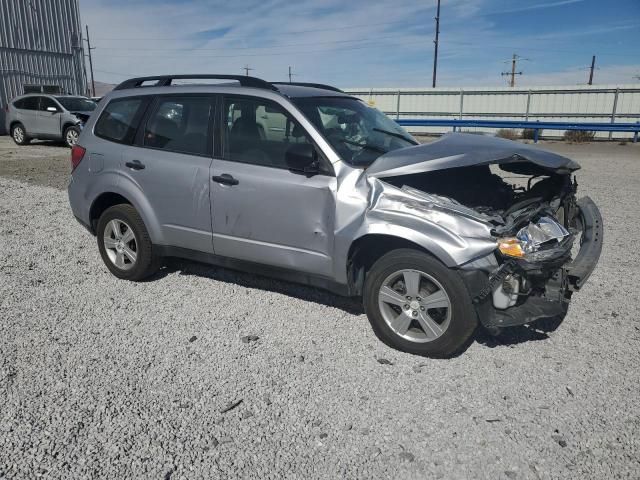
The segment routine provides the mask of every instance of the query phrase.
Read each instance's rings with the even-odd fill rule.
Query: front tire
[[[477,325],[477,316],[468,292],[460,276],[433,257],[421,251],[412,249],[397,249],[386,254],[375,263],[368,273],[365,281],[363,300],[365,311],[377,336],[388,345],[409,353],[436,358],[449,357],[457,353],[467,344]]]
[[[71,148],[77,143],[80,133],[80,129],[75,126],[70,126],[65,129],[63,134],[63,138],[66,145]]]
[[[139,281],[155,273],[159,266],[159,259],[153,252],[152,244],[146,228],[142,219],[134,207],[128,204],[120,204],[108,208],[100,217],[97,228],[97,240],[100,253],[105,264],[112,274],[119,278],[134,281]]]
[[[11,129],[11,136],[14,141],[17,145],[25,145],[29,143],[31,139],[27,135],[24,126],[21,124],[15,124]]]

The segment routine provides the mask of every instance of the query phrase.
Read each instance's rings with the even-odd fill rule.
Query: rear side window
[[[104,139],[121,143],[132,143],[142,111],[142,107],[147,102],[141,98],[124,98],[114,100],[110,102],[101,114],[95,126],[94,131],[95,135]]]
[[[206,155],[211,153],[211,131],[210,124],[212,116],[213,104],[211,97],[188,96],[184,97],[170,96],[172,97],[159,97],[155,107],[149,116],[144,134],[143,145],[147,147],[182,153],[198,155]]]
[[[15,108],[29,110],[38,110],[38,97],[27,97],[18,100],[13,104]]]

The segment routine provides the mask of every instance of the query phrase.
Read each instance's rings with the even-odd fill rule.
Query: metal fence
[[[467,120],[572,123],[635,123],[640,121],[640,85],[621,85],[600,87],[592,86],[511,88],[413,89],[346,89],[345,91],[366,101],[398,120],[408,119],[455,120],[462,121]],[[409,127],[412,132],[437,134],[452,130],[447,124]],[[602,138],[632,138],[635,133],[628,131],[618,132],[597,132],[596,136]],[[464,130],[494,132],[497,128],[465,126]],[[544,137],[557,137],[564,133],[560,130],[543,131]]]
[[[86,76],[78,0],[0,0],[0,133],[4,133],[4,108],[11,99],[23,93],[24,85],[56,85],[64,92],[83,95],[86,91]]]

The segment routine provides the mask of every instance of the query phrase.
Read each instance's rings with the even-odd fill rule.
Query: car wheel
[[[118,278],[136,281],[141,280],[155,273],[159,266],[159,258],[154,255],[151,241],[144,223],[135,208],[128,204],[120,204],[108,208],[100,217],[97,228],[97,241],[101,256],[108,269]]]
[[[65,144],[69,147],[73,147],[77,143],[80,133],[80,129],[75,126],[70,126],[65,129],[63,136]]]
[[[363,300],[366,313],[377,336],[388,345],[408,353],[439,358],[452,356],[465,346],[477,326],[477,317],[468,292],[459,274],[448,268],[432,256],[420,251],[411,249],[398,249],[387,253],[374,264],[368,273],[365,281]]]
[[[27,135],[24,126],[21,124],[17,124],[12,127],[11,131],[11,135],[15,143],[19,145],[24,145],[29,143],[30,139]]]

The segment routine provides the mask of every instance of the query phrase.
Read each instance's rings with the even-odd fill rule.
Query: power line
[[[193,55],[187,58],[225,58],[250,57],[279,56],[288,55],[307,55],[310,53],[315,53],[354,50],[368,49],[368,48],[389,46],[389,42],[386,43],[375,43],[368,45],[356,46],[354,47],[321,49],[317,50],[292,51],[286,52],[275,52],[269,53],[267,52],[248,54],[216,55]],[[110,58],[128,58],[132,57],[137,58],[148,58],[150,55],[138,54],[116,54],[114,55],[109,55]],[[154,58],[186,58],[185,55],[155,55]]]
[[[399,21],[387,22],[371,23],[322,28],[303,30],[297,30],[285,32],[276,32],[271,35],[274,36],[280,36],[306,33],[321,32],[339,30],[361,28],[369,28],[373,26],[392,25],[401,24],[406,25],[407,21],[405,20],[397,20]],[[96,37],[96,39],[103,40],[151,40],[188,40],[189,36],[177,36],[173,37],[101,37]],[[233,35],[220,37],[221,39],[246,38],[247,34],[243,34]],[[196,32],[197,34],[202,32]]]
[[[308,46],[313,46],[327,44],[355,43],[368,41],[390,39],[406,37],[405,33],[395,34],[395,35],[367,37],[351,39],[326,41],[321,42],[282,44],[255,46],[228,46],[213,48],[192,48],[188,47],[176,48],[138,47],[131,46],[123,47],[100,47],[101,50],[124,50],[129,51],[133,50],[146,51],[173,51],[177,52],[192,51],[217,51],[238,50],[269,49]],[[417,41],[412,41],[412,43],[417,43]]]

